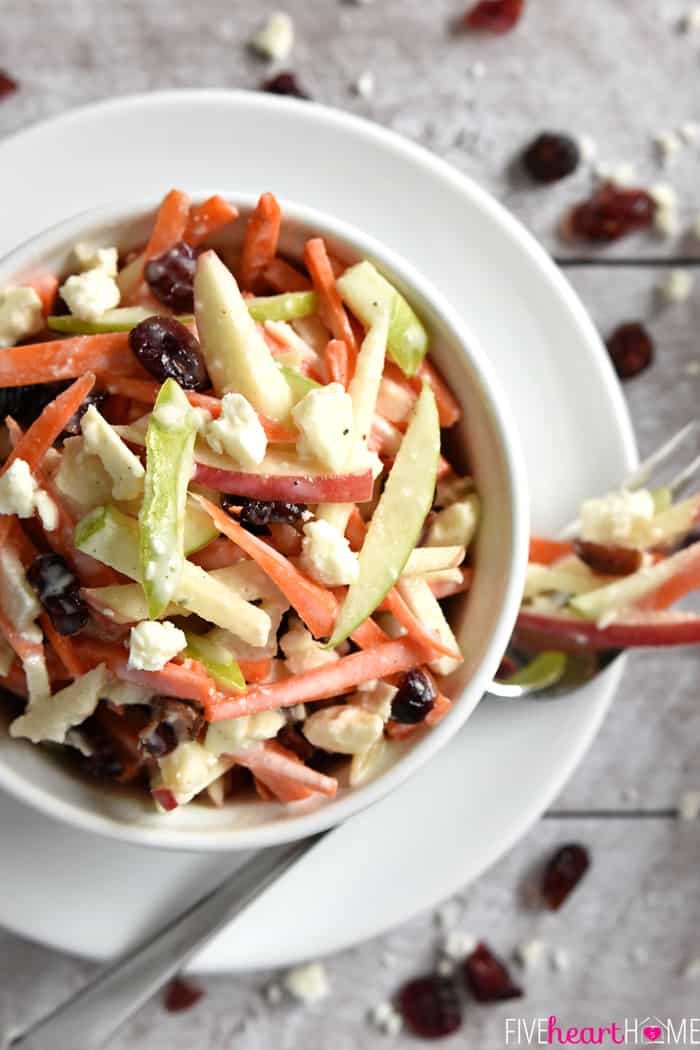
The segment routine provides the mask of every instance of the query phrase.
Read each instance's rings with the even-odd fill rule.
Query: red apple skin
[[[152,791],[152,797],[166,812],[170,812],[178,808],[178,804],[172,792],[166,788],[157,788]]]
[[[587,648],[604,649],[676,646],[700,643],[700,616],[681,612],[628,612],[607,626],[600,628],[594,622],[570,615],[555,615],[527,610],[520,610],[516,624],[516,630],[545,636],[549,639],[561,641],[562,647],[571,648],[578,646]]]
[[[261,500],[303,503],[364,502],[372,499],[373,481],[371,470],[347,475],[262,475],[249,472],[231,472],[196,462],[193,481],[222,493],[228,493]]]

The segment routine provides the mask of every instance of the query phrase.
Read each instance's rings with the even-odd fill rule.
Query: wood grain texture
[[[565,259],[582,252],[556,234],[563,210],[591,190],[592,176],[586,168],[551,189],[533,189],[513,161],[534,134],[548,127],[595,138],[601,161],[634,163],[642,183],[672,183],[681,200],[681,236],[667,240],[646,233],[592,254],[597,259],[700,257],[700,241],[683,235],[700,211],[698,145],[686,147],[667,170],[660,165],[651,137],[700,116],[698,81],[700,34],[681,34],[676,27],[691,0],[594,0],[529,0],[526,17],[515,33],[501,38],[454,36],[448,26],[464,6],[457,0],[380,0],[367,4],[289,0],[283,6],[294,16],[297,42],[286,68],[293,68],[315,99],[371,118],[424,144],[485,185],[514,211],[552,253]],[[646,653],[633,656],[613,709],[586,760],[556,803],[556,813],[607,810],[622,816],[546,819],[456,903],[461,928],[488,939],[505,955],[522,939],[536,936],[570,953],[570,969],[554,974],[547,965],[523,977],[529,996],[521,1004],[494,1008],[470,1006],[464,1032],[443,1046],[503,1047],[503,1017],[555,1012],[573,1023],[607,1023],[614,1017],[697,1013],[700,987],[679,975],[687,959],[700,955],[697,871],[700,860],[700,823],[681,824],[668,817],[634,818],[634,811],[671,811],[683,790],[700,786],[697,749],[700,726],[697,654],[686,652],[667,657]],[[4,0],[0,64],[20,82],[20,92],[0,104],[0,136],[75,105],[141,90],[199,86],[256,88],[273,67],[250,54],[245,44],[268,8],[235,0],[121,0],[62,0]],[[238,1049],[379,1050],[388,1040],[366,1025],[366,1010],[393,992],[402,980],[432,965],[438,938],[432,917],[423,915],[386,937],[329,960],[334,997],[311,1011],[285,1003],[272,1009],[260,995],[269,975],[206,981],[207,999],[189,1015],[167,1016],[157,1002],[147,1007],[114,1044],[115,1050]],[[565,271],[604,334],[622,320],[644,318],[657,340],[655,367],[624,387],[643,454],[697,411],[700,377],[688,373],[688,364],[699,362],[700,279],[688,303],[665,307],[654,290],[663,270],[655,267],[618,269],[602,265]],[[0,1030],[41,1012],[75,988],[93,971],[90,966],[0,933]],[[524,908],[519,892],[523,879],[552,847],[573,838],[591,845],[594,870],[559,916]],[[365,70],[375,73],[373,97],[359,98],[352,87]],[[392,1044],[406,1050],[416,1042],[403,1035]]]

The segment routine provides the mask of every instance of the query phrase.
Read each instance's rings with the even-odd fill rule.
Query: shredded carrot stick
[[[286,558],[263,540],[244,529],[227,514],[200,495],[192,494],[210,516],[219,530],[231,539],[255,561],[280,589],[306,625],[317,638],[331,635],[339,604],[332,593],[307,577]]]
[[[272,660],[268,658],[256,660],[238,660],[239,667],[244,678],[247,683],[258,683],[263,681],[269,676],[272,665]]]
[[[19,440],[0,470],[0,474],[4,473],[15,460],[19,458],[25,460],[32,471],[38,467],[47,451],[52,445],[95,384],[95,374],[88,372],[50,402]]]
[[[219,537],[200,550],[188,556],[188,559],[207,571],[231,566],[245,558],[245,553],[227,537]]]
[[[59,285],[58,277],[52,273],[47,272],[34,275],[22,283],[34,289],[41,301],[43,313],[46,317],[51,313],[58,289]]]
[[[49,381],[74,379],[82,376],[88,371],[107,376],[144,375],[143,371],[129,349],[128,334],[121,332],[77,337],[35,344],[5,348],[0,351],[0,388],[5,388],[44,383]]]
[[[346,528],[345,534],[352,550],[357,552],[361,549],[367,530],[367,525],[362,517],[356,504],[355,503],[350,514]]]
[[[420,394],[422,381],[426,381],[432,389],[436,399],[436,403],[441,427],[450,427],[460,419],[462,414],[461,406],[435,367],[426,359],[421,363],[412,381],[415,391]]]
[[[437,655],[449,657],[456,660],[463,660],[461,654],[443,643],[436,634],[420,622],[396,589],[392,588],[388,593],[381,606],[391,612],[407,633],[407,635],[423,646],[432,648]]]
[[[370,617],[351,634],[351,639],[362,649],[371,649],[384,642],[388,641],[389,637],[375,621]]]
[[[260,779],[254,776],[253,779],[256,793],[261,800],[265,802],[269,802],[277,800],[282,801],[281,797],[268,788],[266,784]]]
[[[323,239],[314,237],[305,243],[304,258],[315,288],[319,296],[319,313],[324,323],[330,330],[335,338],[344,342],[347,348],[348,364],[348,375],[353,376],[358,350],[358,345],[355,335],[335,284],[335,278]]]
[[[573,553],[573,544],[567,541],[560,541],[534,536],[530,538],[529,557],[529,561],[540,564],[549,565],[564,557]]]
[[[204,706],[208,719],[214,722],[279,707],[288,707],[299,703],[336,697],[348,692],[361,682],[390,675],[419,665],[431,656],[409,638],[389,641],[370,649],[353,653],[336,661],[285,679],[261,685],[235,697],[219,693],[209,699]]]
[[[310,280],[291,265],[279,257],[275,257],[264,267],[263,276],[267,284],[274,290],[280,292],[293,292],[310,290],[312,285]]]
[[[180,190],[172,189],[165,197],[159,208],[151,235],[144,251],[144,264],[153,258],[157,257],[167,251],[183,238],[188,224],[190,209],[190,200],[189,195]]]
[[[442,720],[452,707],[452,702],[441,693],[437,693],[434,702],[433,707],[422,723],[411,725],[390,720],[386,724],[385,730],[388,737],[397,740],[403,740],[412,738],[424,728],[430,728]]]
[[[304,787],[330,797],[334,797],[337,791],[337,781],[306,766],[297,760],[290,759],[285,748],[269,741],[259,748],[253,748],[230,754],[237,764],[245,766],[258,777],[264,780],[268,774],[290,786]]]
[[[218,194],[209,198],[200,204],[193,204],[190,208],[188,220],[183,235],[183,239],[192,245],[197,246],[209,236],[234,220],[238,215],[238,211]]]
[[[259,768],[255,777],[256,789],[262,787],[269,796],[283,802],[299,801],[311,797],[314,791],[295,780],[291,780],[286,776],[282,776],[267,769],[263,770]],[[295,764],[303,764],[300,758],[292,751],[284,747],[278,741],[272,740],[265,743],[266,750],[274,752],[282,757]],[[260,796],[265,798],[264,792]]]
[[[249,219],[242,248],[239,268],[240,284],[243,289],[254,292],[259,290],[265,269],[275,258],[279,236],[281,220],[281,212],[279,204],[272,193],[263,193]]]
[[[25,675],[21,665],[15,661],[10,668],[7,674],[0,677],[0,683],[11,692],[21,696],[27,697],[27,688]]]
[[[123,646],[88,637],[78,637],[73,641],[78,655],[90,668],[103,662],[119,679],[143,685],[157,693],[184,699],[194,700],[204,705],[210,703],[216,692],[214,681],[206,674],[201,664],[193,660],[186,660],[181,663],[168,662],[160,671],[147,671],[128,668],[128,654]]]
[[[326,364],[328,373],[329,381],[339,383],[347,389],[349,384],[348,365],[348,353],[345,341],[335,339],[329,341],[326,348]]]
[[[258,414],[259,419],[265,431],[268,441],[275,443],[294,443],[298,436],[298,432],[294,429],[278,421],[272,419],[259,412]]]
[[[46,613],[42,613],[39,619],[46,638],[68,673],[74,679],[81,676],[84,672],[83,664],[70,638],[58,633]]]

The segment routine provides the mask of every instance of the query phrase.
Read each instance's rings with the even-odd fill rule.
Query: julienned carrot
[[[349,376],[353,374],[358,351],[358,345],[355,335],[335,284],[335,278],[323,239],[314,237],[305,243],[304,258],[315,288],[319,296],[319,313],[324,323],[330,330],[335,338],[344,342],[347,347]]]
[[[640,601],[636,607],[658,611],[667,609],[692,591],[700,589],[700,571],[696,565],[689,568],[682,570],[659,586],[653,593]]]
[[[207,512],[221,532],[232,540],[255,561],[279,588],[307,626],[317,638],[331,635],[338,607],[337,599],[330,592],[307,577],[286,558],[263,540],[244,529],[227,514],[201,495],[192,495]]]
[[[461,654],[443,643],[434,632],[420,622],[396,589],[392,588],[386,596],[380,608],[385,608],[394,615],[396,619],[406,631],[408,636],[414,639],[418,644],[432,648],[437,655],[449,657],[456,660],[463,660]]]
[[[123,395],[145,404],[154,404],[160,390],[160,385],[156,381],[127,377],[117,377],[107,382],[107,387],[111,394]],[[259,417],[269,441],[280,443],[293,443],[298,436],[296,431],[275,420],[270,419],[263,415]],[[192,391],[186,390],[184,392],[192,406],[204,409],[210,413],[213,419],[221,415],[221,400],[212,396]]]
[[[46,613],[42,613],[40,617],[40,623],[46,638],[61,661],[69,675],[74,679],[84,674],[84,667],[77,651],[70,638],[57,632]]]
[[[231,566],[245,558],[245,553],[227,537],[219,537],[200,550],[188,556],[190,560],[207,571]]]
[[[123,646],[98,640],[93,638],[79,637],[73,640],[78,656],[89,668],[104,663],[119,679],[143,685],[160,694],[196,701],[204,705],[209,705],[216,692],[215,685],[198,662],[193,660],[186,660],[181,663],[168,662],[160,671],[137,670],[128,667],[128,655]]]
[[[300,703],[336,697],[348,692],[361,682],[384,677],[417,666],[430,658],[430,654],[410,639],[399,639],[386,642],[371,649],[353,653],[338,660],[291,677],[257,687],[235,697],[218,693],[207,702],[205,709],[208,719],[213,722],[280,707],[287,707]]]
[[[75,337],[43,343],[6,348],[0,351],[0,388],[23,386],[81,377],[88,371],[107,376],[144,375],[143,371],[129,349],[128,334],[124,332]]]
[[[310,290],[312,286],[311,281],[283,259],[275,257],[264,268],[263,275],[267,284],[274,290],[280,292],[293,292]]]
[[[238,663],[246,683],[258,683],[263,681],[269,676],[272,665],[272,660],[268,658],[256,660],[239,660]]]
[[[209,236],[237,218],[239,212],[218,194],[207,199],[201,204],[193,204],[190,208],[189,215],[184,232],[183,239],[192,245],[197,246]]]
[[[263,193],[249,219],[242,247],[239,270],[240,285],[244,290],[255,292],[259,290],[261,279],[266,268],[276,256],[281,222],[281,209],[276,199],[272,193]]]
[[[370,617],[355,630],[351,635],[352,641],[364,650],[371,649],[389,640],[389,637],[375,621]]]
[[[151,235],[147,243],[144,253],[144,263],[160,255],[171,248],[179,241],[183,239],[188,223],[190,211],[190,200],[189,195],[180,190],[172,189],[165,197],[159,208]]]
[[[52,311],[59,284],[58,278],[55,274],[48,272],[44,272],[33,276],[23,281],[24,284],[34,289],[41,301],[43,311],[45,316],[48,316]]]
[[[348,521],[345,532],[346,537],[353,551],[360,551],[367,531],[367,526],[358,509],[357,505],[353,505]]]
[[[390,720],[386,725],[386,733],[389,738],[399,740],[409,739],[423,728],[430,728],[442,720],[451,708],[452,703],[444,694],[438,693],[435,699],[433,707],[422,723],[411,725]]]
[[[329,381],[336,382],[347,388],[349,383],[348,366],[348,354],[346,345],[343,340],[333,339],[328,342],[325,355]]]
[[[573,546],[571,542],[554,540],[535,536],[530,537],[529,556],[529,561],[540,564],[549,565],[568,555],[573,554]]]
[[[429,585],[434,597],[440,600],[469,590],[473,577],[473,569],[470,567],[461,567],[460,572],[462,578],[460,582],[429,581]]]
[[[441,427],[450,427],[460,419],[462,413],[460,405],[441,376],[428,360],[424,360],[418,369],[412,381],[415,391],[420,394],[422,381],[426,381],[432,389],[435,396],[438,412]]]
[[[78,409],[95,383],[95,374],[88,372],[70,386],[45,407],[39,416],[23,435],[8,457],[0,473],[4,473],[15,459],[22,458],[32,471],[39,466],[45,454],[65,427],[66,424]]]
[[[258,748],[252,748],[230,754],[236,763],[244,766],[265,782],[267,773],[287,784],[306,788],[333,798],[337,791],[337,781],[306,766],[302,763],[291,759],[283,747],[275,746],[274,742],[267,742]]]
[[[27,697],[27,686],[24,671],[18,663],[14,662],[6,675],[0,677],[0,684],[7,688],[10,692],[23,697]]]
[[[262,799],[268,801],[274,799],[284,802],[290,802],[299,801],[311,797],[314,792],[309,788],[301,784],[296,780],[291,780],[286,776],[266,770],[258,769],[254,778],[257,791]],[[277,741],[267,741],[264,746],[267,750],[273,751],[297,765],[302,764],[301,759],[292,751],[284,747]]]

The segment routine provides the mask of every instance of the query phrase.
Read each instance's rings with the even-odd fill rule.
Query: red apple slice
[[[542,635],[572,646],[599,649],[676,646],[700,643],[700,616],[689,613],[670,611],[653,611],[649,612],[630,610],[620,613],[614,621],[603,627],[598,627],[596,623],[565,612],[556,613],[524,609],[519,612],[516,624],[516,630]]]
[[[254,499],[302,503],[343,503],[364,502],[372,499],[373,481],[371,470],[343,475],[275,474],[255,474],[250,472],[225,470],[196,462],[193,480],[218,492],[234,494]]]

